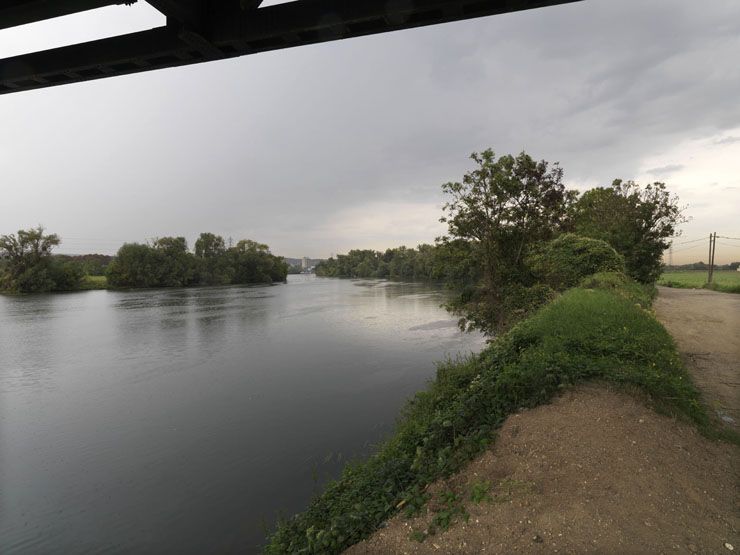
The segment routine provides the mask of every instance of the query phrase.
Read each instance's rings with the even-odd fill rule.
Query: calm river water
[[[228,287],[122,292],[101,291],[21,297],[0,296],[0,551],[4,553],[256,553],[277,513],[292,514],[301,510],[327,477],[336,477],[347,458],[368,453],[373,443],[388,435],[404,400],[434,375],[434,361],[482,348],[480,336],[460,334],[441,305],[444,293],[427,285],[290,276],[288,284],[269,287]]]

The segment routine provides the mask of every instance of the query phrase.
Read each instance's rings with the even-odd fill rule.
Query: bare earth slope
[[[673,336],[691,372],[695,382],[701,390],[707,404],[719,414],[727,425],[737,427],[740,422],[740,295],[697,289],[675,289],[659,287],[659,295],[654,304],[657,317]]]
[[[568,392],[553,403],[512,416],[505,423],[494,446],[453,478],[433,484],[429,491],[436,493],[450,489],[462,495],[470,518],[420,543],[409,538],[414,530],[425,530],[431,520],[431,513],[410,520],[399,514],[369,539],[348,549],[347,554],[509,553],[730,553],[725,542],[740,550],[739,467],[740,448],[704,439],[693,427],[658,414],[630,395],[610,391],[604,387],[588,386]],[[469,499],[472,485],[485,480],[492,482],[492,500],[475,503]]]
[[[727,553],[740,549],[740,447],[706,440],[691,426],[657,414],[635,397],[594,385],[574,389],[547,405],[511,416],[504,424],[494,446],[449,480],[437,482],[428,489],[434,495],[423,515],[410,520],[399,514],[368,539],[348,549],[347,554],[508,553]],[[658,317],[675,338],[705,399],[733,427],[740,421],[740,296],[708,291],[661,288],[655,307]],[[411,539],[412,532],[426,530],[440,504],[440,493],[451,490],[461,496],[470,518],[420,542]],[[477,503],[469,500],[474,484],[491,483],[491,499]]]

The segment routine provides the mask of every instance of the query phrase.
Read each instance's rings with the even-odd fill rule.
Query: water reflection
[[[269,287],[226,287],[124,292],[95,291],[69,295],[0,298],[0,553],[136,551],[143,553],[253,552],[263,538],[260,521],[273,522],[277,511],[298,512],[327,476],[335,476],[347,459],[364,453],[391,429],[401,403],[433,374],[434,362],[447,354],[479,348],[480,338],[460,334],[441,307],[445,292],[423,285],[364,280],[348,281],[292,276],[288,285]]]

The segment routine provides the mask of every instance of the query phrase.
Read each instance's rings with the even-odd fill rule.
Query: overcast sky
[[[203,64],[0,96],[0,234],[41,223],[64,239],[60,252],[115,252],[121,243],[168,235],[185,235],[191,244],[201,231],[265,242],[279,255],[321,257],[355,248],[378,248],[431,242],[445,230],[439,223],[442,182],[459,179],[470,166],[469,153],[489,146],[500,154],[525,150],[538,159],[561,162],[567,184],[580,189],[610,183],[615,176],[644,182],[662,180],[678,195],[692,220],[677,243],[701,238],[712,232],[740,238],[740,4],[737,0],[585,1],[580,3],[304,47]],[[143,1],[132,7],[118,6],[0,32],[0,57],[161,25],[164,19]],[[675,245],[674,263],[707,259],[707,241]],[[716,259],[721,263],[740,259],[740,240],[719,239]]]

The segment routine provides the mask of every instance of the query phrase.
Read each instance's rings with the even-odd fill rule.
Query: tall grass
[[[439,364],[435,381],[409,401],[400,418],[395,434],[368,460],[348,465],[339,479],[329,485],[303,513],[280,523],[267,544],[266,553],[337,553],[369,535],[405,503],[415,504],[426,484],[457,471],[490,443],[494,431],[513,411],[547,402],[563,388],[587,380],[600,380],[641,389],[651,397],[658,408],[696,423],[703,431],[711,430],[710,422],[668,333],[642,305],[648,304],[652,293],[620,276],[605,274],[587,281],[589,288],[571,289],[529,319],[517,325],[477,356]]]

